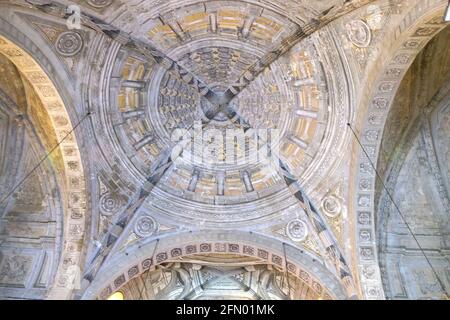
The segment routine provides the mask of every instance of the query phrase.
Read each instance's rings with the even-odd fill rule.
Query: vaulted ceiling
[[[3,212],[0,264],[0,296],[32,298],[36,289],[36,297],[104,299],[119,291],[126,299],[204,299],[231,298],[254,299],[363,299],[439,297],[439,286],[422,294],[410,286],[397,296],[393,293],[391,276],[379,268],[378,256],[385,253],[377,240],[387,232],[379,224],[379,203],[387,197],[377,177],[389,179],[391,165],[399,159],[389,137],[397,141],[409,121],[398,112],[413,100],[404,101],[406,83],[425,76],[433,68],[430,57],[440,54],[441,74],[431,73],[437,89],[419,97],[421,106],[431,101],[448,76],[445,40],[449,31],[442,19],[446,1],[359,0],[295,1],[141,0],[31,1],[12,0],[0,3],[0,52],[2,112],[29,119],[23,127],[33,135],[34,154],[23,148],[24,157],[20,157],[18,136],[11,134],[0,140],[2,163],[24,163],[26,157],[34,158],[34,179],[42,196],[31,196],[30,203],[50,201],[59,210],[53,220],[39,222],[52,230],[53,246],[35,244],[48,238],[31,231],[32,247],[18,247],[18,237],[9,231],[17,197],[33,165],[20,165],[16,174],[1,167],[1,178],[10,183],[0,191],[0,208]],[[447,171],[439,170],[443,183],[436,181],[442,199],[448,199]],[[2,117],[0,130],[20,131],[10,115]],[[439,141],[445,146],[446,124],[439,124]],[[437,261],[446,260],[448,249],[445,244],[440,249]],[[448,273],[448,265],[439,262],[439,275]],[[432,38],[440,49],[425,47]],[[435,149],[440,166],[446,161]],[[418,274],[431,266],[424,263]],[[446,228],[438,237],[448,237]],[[383,147],[391,154],[386,160]],[[422,67],[421,74],[410,71]],[[45,276],[46,282],[35,282]]]

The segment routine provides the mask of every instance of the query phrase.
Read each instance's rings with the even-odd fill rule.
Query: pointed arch
[[[79,143],[75,130],[83,117],[77,117],[75,109],[66,95],[64,100],[56,86],[62,87],[53,72],[54,68],[51,58],[47,58],[46,54],[23,33],[5,20],[0,19],[0,53],[9,59],[17,68],[23,77],[31,86],[45,110],[42,110],[49,126],[49,131],[53,131],[54,137],[53,142],[57,141],[56,145],[50,144],[46,146],[47,152],[51,152],[57,158],[50,160],[57,174],[57,179],[61,192],[63,211],[62,247],[58,259],[58,266],[55,280],[48,295],[48,299],[65,299],[70,298],[73,291],[77,286],[72,283],[74,266],[81,270],[81,266],[83,251],[83,242],[86,225],[86,191],[84,169],[80,153]]]
[[[356,261],[359,270],[358,274],[363,297],[367,299],[381,299],[385,298],[380,272],[377,251],[375,204],[375,185],[378,178],[371,165],[377,165],[380,154],[380,146],[384,127],[396,93],[405,74],[415,59],[417,55],[425,46],[445,25],[442,18],[447,2],[436,0],[419,1],[404,17],[398,24],[393,33],[393,40],[392,45],[383,47],[379,60],[374,64],[373,70],[377,70],[376,75],[364,88],[357,109],[361,111],[355,121],[354,127],[356,134],[360,134],[363,151],[355,139],[353,143],[355,152],[353,163],[355,168],[354,177],[354,190],[353,199],[356,252]],[[366,151],[370,158],[366,157]]]
[[[82,299],[105,299],[118,290],[130,280],[140,275],[144,272],[155,266],[175,258],[188,257],[196,254],[221,253],[226,253],[258,258],[285,271],[286,265],[283,242],[255,233],[239,231],[227,232],[222,232],[218,230],[208,230],[206,231],[168,234],[157,239],[154,237],[144,238],[129,246],[117,253],[103,265],[90,285],[84,292]],[[320,262],[312,258],[301,250],[292,246],[286,246],[287,267],[290,274],[305,281],[325,295],[335,299],[348,299],[345,289],[337,278]]]

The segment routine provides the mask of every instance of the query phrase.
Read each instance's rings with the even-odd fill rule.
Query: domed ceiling
[[[388,174],[390,161],[378,160],[385,122],[402,78],[417,55],[433,37],[443,29],[442,16],[445,0],[331,0],[309,1],[287,0],[114,0],[36,1],[11,0],[0,4],[0,63],[14,65],[27,99],[15,94],[33,118],[26,130],[37,133],[36,143],[55,157],[48,165],[60,194],[49,195],[61,204],[59,255],[55,253],[50,260],[56,284],[48,282],[49,297],[106,299],[116,292],[134,299],[142,298],[142,285],[147,282],[155,291],[145,289],[144,298],[180,298],[211,299],[219,296],[237,298],[304,299],[384,298],[381,271],[378,264],[376,231],[377,217],[376,161]],[[11,296],[20,296],[37,282],[28,279],[26,286],[8,291]],[[70,288],[74,268],[83,281],[78,289]],[[10,95],[13,82],[1,80],[0,89]],[[9,267],[0,253],[0,269]],[[395,142],[388,145],[395,156]],[[195,275],[195,280],[187,281],[187,274]],[[28,272],[38,279],[38,271]],[[16,261],[27,261],[20,254]]]
[[[340,150],[348,139],[346,124],[352,113],[344,65],[332,33],[328,31],[313,33],[338,16],[365,4],[361,2],[343,6],[339,2],[313,5],[255,2],[215,1],[193,2],[169,2],[162,6],[144,1],[136,1],[124,6],[106,6],[100,11],[101,19],[94,20],[105,34],[96,38],[88,53],[101,68],[88,71],[84,78],[87,85],[88,108],[93,114],[93,130],[102,155],[114,172],[115,187],[104,187],[99,201],[102,215],[98,228],[109,244],[116,238],[112,222],[130,234],[106,251],[134,245],[159,233],[184,232],[242,229],[252,231],[278,228],[283,236],[298,243],[307,242],[309,259],[322,257],[348,290],[354,294],[349,268],[334,234],[319,211],[320,203],[316,206],[307,195],[325,181],[325,177],[341,163]],[[330,205],[330,217],[336,216],[335,208]],[[105,172],[111,171],[99,163]],[[325,44],[329,50],[319,49]]]
[[[308,30],[299,19],[292,19],[287,12],[262,4],[245,3],[212,1],[199,4],[185,4],[179,8],[167,6],[148,14],[141,28],[132,31],[113,60],[109,78],[103,78],[102,89],[108,92],[108,103],[104,104],[102,128],[106,126],[120,153],[125,153],[127,166],[139,181],[148,179],[174,146],[174,134],[182,127],[193,142],[184,148],[183,157],[174,161],[152,192],[148,203],[165,214],[177,216],[187,223],[194,221],[223,226],[224,222],[236,223],[263,218],[276,218],[277,213],[296,204],[282,176],[276,169],[277,161],[265,161],[256,152],[269,144],[293,174],[309,188],[317,184],[319,176],[314,171],[320,166],[323,175],[330,169],[337,159],[323,159],[334,152],[330,148],[338,149],[339,141],[337,126],[342,125],[349,110],[337,110],[331,107],[334,103],[333,83],[337,77],[324,74],[328,57],[317,51],[318,42],[313,39],[299,43],[306,35],[298,30]],[[226,136],[236,130],[246,133],[247,143],[229,140]],[[313,20],[306,23],[311,28],[320,22]],[[145,43],[150,44],[154,49],[145,48]],[[135,18],[139,21],[144,18],[138,14]],[[289,54],[280,56],[291,47]]]

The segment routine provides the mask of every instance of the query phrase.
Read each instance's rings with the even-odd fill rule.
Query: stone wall
[[[403,80],[396,97],[385,129],[379,163],[380,172],[385,178],[386,185],[395,203],[393,203],[380,182],[377,186],[378,198],[377,230],[379,238],[379,250],[383,281],[387,297],[393,299],[414,299],[441,298],[444,292],[439,281],[448,289],[450,276],[449,259],[449,227],[448,156],[450,137],[448,122],[450,108],[449,89],[450,52],[448,45],[450,38],[450,28],[447,27],[431,41],[425,49],[419,54]],[[424,251],[419,248],[417,240]]]

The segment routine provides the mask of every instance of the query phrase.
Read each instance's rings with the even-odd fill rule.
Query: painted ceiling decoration
[[[449,246],[450,140],[449,112],[450,30],[443,18],[448,3],[444,0],[263,0],[259,1],[235,0],[78,0],[12,0],[0,2],[0,299],[102,299],[117,300],[162,299],[326,300],[361,299],[447,299],[450,282]]]

